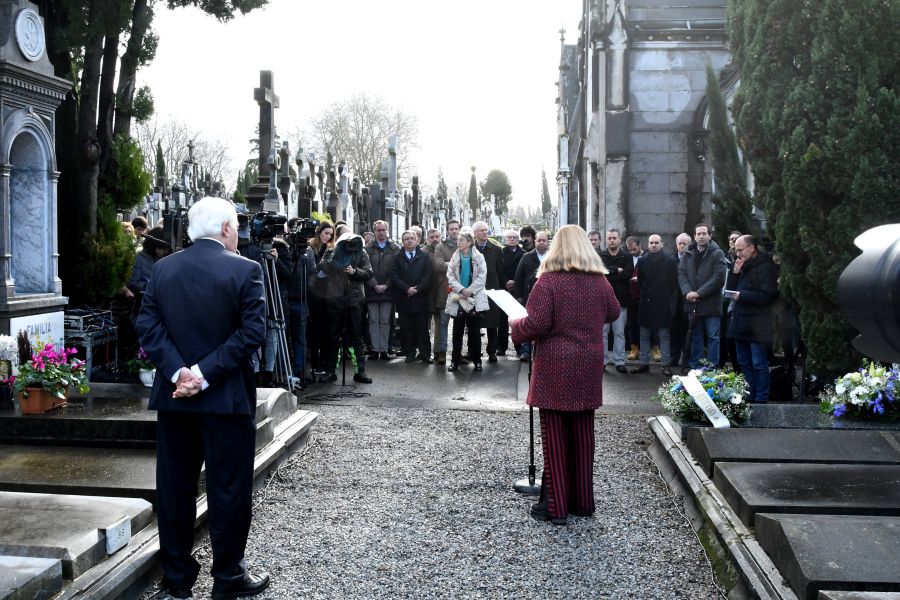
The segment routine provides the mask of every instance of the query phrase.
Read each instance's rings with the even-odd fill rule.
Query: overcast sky
[[[259,113],[252,92],[259,84],[259,70],[272,70],[280,106],[275,115],[279,133],[293,131],[327,106],[359,92],[382,96],[387,102],[419,118],[419,150],[411,157],[422,184],[434,189],[439,166],[451,191],[456,182],[468,181],[472,165],[480,182],[492,168],[504,170],[511,180],[514,202],[535,205],[539,202],[541,166],[546,169],[552,197],[556,198],[556,85],[560,52],[559,29],[565,26],[567,43],[576,41],[581,0],[457,0],[449,3],[426,0],[333,0],[326,2],[271,0],[269,6],[223,24],[195,9],[165,10],[160,3],[154,23],[161,40],[154,62],[139,72],[140,82],[151,87],[159,119],[173,116],[227,143],[235,173],[249,157],[249,140],[253,135]],[[296,151],[296,140],[290,138],[291,148]]]

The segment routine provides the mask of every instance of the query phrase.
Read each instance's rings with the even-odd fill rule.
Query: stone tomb
[[[139,499],[1,492],[0,497],[0,555],[58,559],[62,565],[62,574],[65,579],[74,579],[123,546],[134,532],[140,531],[153,520],[153,512],[150,503]],[[119,527],[127,519],[126,535]]]
[[[707,427],[697,427],[688,429],[686,442],[692,453],[699,461],[708,476],[712,477],[715,464],[722,462],[732,462],[854,464],[887,464],[900,465],[900,433],[884,431],[793,430],[754,428],[715,429]]]
[[[842,465],[732,462],[716,464],[713,481],[745,525],[752,526],[758,512],[900,516],[900,465]]]
[[[39,558],[31,558],[12,556],[0,556],[0,600],[44,600],[55,595],[61,590],[63,582],[62,575],[62,564],[59,559]]]
[[[799,598],[815,600],[819,590],[860,590],[890,592],[900,592],[900,571],[897,567],[900,555],[900,517],[837,516],[827,515],[785,515],[761,513],[756,516],[756,536],[762,548],[768,553]]]

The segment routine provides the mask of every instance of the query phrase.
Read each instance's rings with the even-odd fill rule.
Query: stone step
[[[154,449],[138,449],[120,448],[113,451],[107,448],[41,446],[0,445],[0,491],[8,491],[141,498],[149,502],[155,502],[155,476],[156,454]]]
[[[900,571],[897,567],[900,554],[900,518],[891,517],[778,514],[759,513],[756,519],[756,538],[800,599],[830,598],[834,600],[856,599],[860,596],[833,596],[836,592],[830,590],[868,592],[900,592]],[[820,590],[829,590],[828,595],[820,594]]]
[[[0,492],[0,555],[55,559],[61,561],[63,578],[70,580],[77,577],[127,544],[132,534],[141,530],[152,521],[153,513],[150,503],[142,499],[7,492]]]
[[[61,591],[63,585],[62,570],[62,562],[58,559],[40,558],[0,555],[0,600],[46,600],[53,597]]]
[[[719,462],[808,463],[839,464],[843,463],[900,465],[900,433],[888,431],[864,431],[773,429],[716,429],[707,427],[689,429],[686,442],[690,450],[699,461],[708,476],[712,476],[714,465]]]
[[[715,464],[713,482],[745,525],[753,526],[755,514],[763,512],[786,513],[900,516],[900,465],[833,465],[798,463],[758,463],[735,462]]]
[[[900,593],[894,592],[850,592],[829,590],[819,591],[818,600],[900,600]]]
[[[258,452],[272,441],[275,435],[275,423],[273,419],[269,418],[266,418],[261,421],[257,421],[256,426],[256,440],[255,445],[256,451]]]

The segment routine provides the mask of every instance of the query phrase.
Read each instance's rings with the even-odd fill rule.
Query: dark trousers
[[[475,364],[481,364],[481,356],[480,319],[460,315],[453,317],[452,336],[452,348],[451,363],[459,364],[461,358],[463,336],[467,329],[468,339],[468,353],[469,359]]]
[[[324,369],[328,374],[335,371],[343,340],[343,345],[353,348],[359,373],[365,372],[365,356],[362,335],[362,306],[354,306],[342,307],[329,304],[327,308],[327,315],[329,327],[328,343],[324,358]]]
[[[289,302],[290,318],[289,324],[291,337],[291,346],[293,354],[293,371],[294,375],[299,377],[305,370],[306,358],[306,330],[308,313],[306,302],[292,301]]]
[[[207,520],[213,555],[212,576],[226,584],[243,580],[247,570],[244,554],[251,521],[253,468],[256,433],[254,419],[252,415],[208,414],[159,411],[157,419],[157,514],[160,543],[160,558],[167,585],[177,589],[192,589],[201,566],[191,555],[194,539],[194,525],[196,517],[196,502],[201,465],[205,462],[206,491],[209,510]]]
[[[429,313],[425,312],[420,312],[410,313],[404,312],[398,314],[400,329],[402,351],[405,356],[415,355],[417,349],[422,356],[430,357],[431,351],[431,346],[428,331],[428,323]]]
[[[487,337],[487,347],[486,349],[489,354],[493,354],[496,353],[498,346],[498,327],[486,327]]]
[[[671,353],[670,366],[679,366],[681,363],[681,358],[685,346],[685,342],[688,329],[688,322],[687,317],[683,311],[676,311],[676,314],[672,318],[670,335]]]
[[[595,506],[593,491],[593,467],[595,447],[594,410],[582,411],[560,411],[540,408],[539,412],[544,464],[542,492],[547,504],[547,512],[551,517],[562,518],[572,512],[582,515],[594,514]]]
[[[307,333],[307,353],[312,369],[317,370],[331,371],[326,365],[325,359],[330,331],[328,320],[327,302],[322,298],[311,294],[308,298],[309,303],[306,333]]]
[[[629,346],[638,346],[640,342],[639,309],[640,303],[638,299],[632,299],[628,308],[626,332],[626,344]]]

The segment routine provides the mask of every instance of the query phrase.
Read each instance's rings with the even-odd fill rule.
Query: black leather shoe
[[[407,355],[404,362],[408,364],[412,363],[416,361],[416,358],[414,354],[409,354],[411,355]]]
[[[497,354],[492,352],[488,353],[488,361],[491,363],[495,363],[498,361]]]
[[[662,374],[667,377],[671,377],[673,374],[671,368],[667,366],[662,369]]]
[[[270,579],[269,575],[265,573],[259,574],[252,574],[248,572],[242,582],[235,584],[230,583],[226,584],[222,584],[217,580],[214,582],[211,596],[213,600],[229,600],[239,598],[256,596],[268,587],[270,583]]]
[[[476,362],[478,363],[474,363],[473,371],[476,372],[480,372],[484,369],[482,369],[482,363],[480,362]]]
[[[459,367],[459,364],[455,362],[451,362],[449,366],[448,367],[448,372],[454,372],[458,371]]]
[[[531,513],[532,518],[539,521],[549,521],[555,525],[564,525],[568,522],[566,517],[553,517],[548,514],[545,505],[544,507],[539,503],[532,506]]]
[[[354,374],[353,381],[358,383],[371,384],[372,382],[371,377],[367,376],[365,372],[358,372]]]
[[[627,369],[624,365],[616,365],[616,370],[618,373],[627,374],[628,370]]]
[[[629,371],[634,374],[641,373],[646,373],[650,372],[649,365],[641,365],[633,368]]]
[[[379,355],[380,360],[384,360],[386,361],[391,359],[387,352],[380,352]]]
[[[429,356],[420,354],[419,356],[418,354],[417,360],[425,364],[433,364],[433,359]]]
[[[327,373],[322,375],[318,377],[318,383],[329,383],[337,381],[337,375],[333,372],[331,373]]]
[[[368,355],[368,360],[379,360],[379,353],[377,352],[370,352]]]

